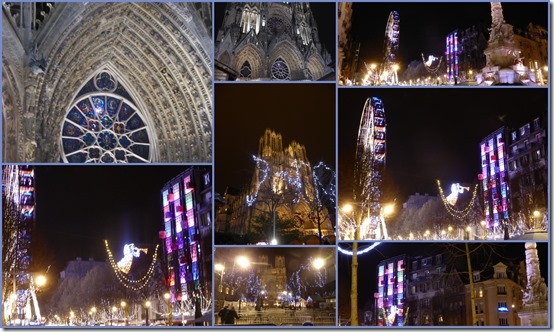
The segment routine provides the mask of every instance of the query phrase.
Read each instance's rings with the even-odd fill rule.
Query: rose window
[[[150,139],[145,122],[140,113],[126,92],[109,73],[102,72],[90,81],[81,91],[81,95],[77,97],[66,116],[62,128],[61,142],[64,162],[75,163],[125,163],[150,162],[151,146]]]

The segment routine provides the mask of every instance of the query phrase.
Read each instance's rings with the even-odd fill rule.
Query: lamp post
[[[536,211],[533,211],[533,222],[532,229],[537,229],[537,220],[540,218],[541,214],[538,210],[534,210]]]
[[[95,306],[93,306],[90,311],[92,323],[92,325],[95,325],[96,321],[96,314],[97,310]]]
[[[128,326],[128,315],[126,307],[126,303],[125,301],[121,301],[121,306],[124,312],[125,318],[125,326]]]
[[[165,293],[164,295],[164,299],[167,301],[168,311],[168,325],[171,326],[172,326],[173,322],[172,321],[173,312],[172,314],[170,299],[171,297],[169,293]]]
[[[113,306],[112,309],[111,326],[113,326],[114,319],[116,311],[117,311],[117,307],[115,306]]]
[[[315,269],[317,274],[317,272],[325,265],[325,260],[321,258],[316,258],[312,260],[312,265]],[[313,320],[315,324],[315,295],[314,298],[312,305]]]
[[[151,303],[148,299],[145,303],[146,312],[145,323],[146,326],[149,326],[149,312],[151,304]]]
[[[234,262],[234,265],[236,262],[241,269],[245,269],[249,267],[250,266],[250,262],[248,258],[244,256],[237,256]],[[239,316],[241,312],[242,297],[242,294],[240,294],[238,312],[239,310]]]
[[[218,288],[218,292],[223,292],[223,276],[225,272],[225,263],[223,264],[216,263],[214,266],[214,269],[220,273],[220,280]]]

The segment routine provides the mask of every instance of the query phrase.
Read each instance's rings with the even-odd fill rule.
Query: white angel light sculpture
[[[459,183],[456,183],[451,185],[451,192],[446,198],[447,202],[451,205],[454,206],[456,203],[458,198],[458,194],[464,193],[464,189],[468,191],[470,190],[470,188],[461,186]]]
[[[128,273],[131,267],[133,257],[139,257],[141,251],[145,253],[146,254],[148,250],[147,248],[139,248],[135,247],[133,243],[130,244],[126,244],[125,243],[123,253],[124,251],[124,257],[118,262],[117,263],[119,270],[125,273]]]

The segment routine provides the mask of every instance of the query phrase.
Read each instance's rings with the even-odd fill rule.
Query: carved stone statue
[[[531,305],[537,303],[546,302],[548,297],[548,292],[546,284],[544,280],[540,275],[539,261],[535,242],[525,243],[526,253],[526,265],[527,283],[523,297],[523,305]]]

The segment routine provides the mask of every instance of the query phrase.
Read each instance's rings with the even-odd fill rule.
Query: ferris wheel
[[[371,97],[366,100],[364,106],[359,128],[356,155],[354,173],[354,199],[361,204],[361,213],[368,216],[369,220],[369,228],[366,233],[369,233],[370,238],[377,238],[386,237],[386,230],[383,224],[383,229],[380,234],[378,227],[381,220],[381,207],[380,205],[382,180],[385,162],[386,148],[386,130],[385,111],[382,101],[376,97]]]
[[[387,84],[398,84],[397,72],[396,55],[398,51],[399,45],[400,23],[399,15],[397,11],[391,11],[388,18],[384,36],[384,55],[381,74],[381,81]]]

